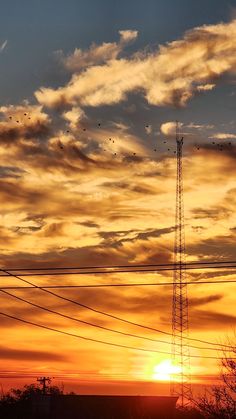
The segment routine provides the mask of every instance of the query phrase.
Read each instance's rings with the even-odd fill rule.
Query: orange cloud
[[[163,134],[167,136],[171,136],[175,135],[176,131],[176,122],[169,121],[171,122],[166,122],[161,125],[160,129]],[[179,122],[179,127],[180,127],[184,124],[180,123]]]
[[[56,107],[64,105],[98,106],[118,103],[125,99],[129,93],[138,91],[143,93],[150,104],[158,106],[166,106],[171,105],[184,106],[196,93],[213,89],[218,79],[227,74],[235,74],[236,68],[235,48],[236,32],[236,20],[230,22],[198,27],[187,32],[182,40],[174,41],[164,46],[160,46],[159,51],[148,54],[137,54],[129,59],[118,59],[114,57],[105,64],[92,66],[80,74],[74,74],[67,85],[58,89],[42,88],[34,93],[39,103],[49,107]],[[93,47],[89,55],[97,48]],[[123,34],[123,38],[131,38]]]
[[[117,103],[125,98],[129,91],[142,90],[151,104],[182,104],[200,90],[209,90],[219,75],[234,72],[233,45],[235,22],[194,29],[187,33],[183,40],[170,43],[157,53],[133,56],[130,60],[114,57],[103,65],[88,64],[89,68],[80,74],[75,74],[68,86],[57,90],[49,89],[38,92],[42,104],[36,107],[28,105],[2,107],[0,156],[2,164],[0,168],[1,234],[1,266],[56,266],[143,263],[170,263],[173,259],[176,161],[173,152],[174,143],[170,144],[171,152],[162,154],[162,148],[152,159],[150,146],[143,145],[142,137],[132,133],[132,128],[117,120],[106,125],[95,123],[84,114],[83,106]],[[235,257],[235,147],[225,147],[220,154],[212,144],[203,144],[198,152],[192,153],[192,139],[184,150],[183,165],[184,180],[187,254],[189,260],[201,258]],[[145,288],[139,289],[92,290],[80,289],[75,298],[75,290],[60,291],[69,297],[150,325],[150,313],[154,314],[158,325],[163,322],[165,330],[171,323],[171,287]],[[233,313],[232,288],[225,286],[222,294],[212,286],[190,286],[190,325],[194,336],[215,340],[215,327],[225,329],[225,324],[235,324]],[[96,365],[106,366],[107,360],[114,364],[119,357],[101,347],[63,338],[49,332],[41,332],[24,325],[24,341],[18,349],[44,342],[43,350],[49,352],[56,347],[60,353],[74,351],[73,362],[85,351],[84,365],[91,365],[90,353],[96,352]],[[76,324],[28,307],[8,297],[1,298],[4,311],[50,325],[78,332]],[[28,299],[81,318],[118,327],[103,317],[96,318],[88,311],[76,309],[71,305],[54,298],[43,298],[40,289],[27,292]],[[172,280],[172,274],[167,272],[160,274],[131,274],[127,276],[87,277],[82,280],[92,283],[103,282]],[[9,331],[3,346],[12,348],[21,340],[22,328],[6,319],[0,325]],[[53,120],[43,109],[43,105],[56,107],[64,103],[70,107]],[[209,273],[188,274],[188,279],[225,278],[226,272]],[[161,132],[167,136],[175,133],[175,122],[169,121],[161,125]],[[202,130],[215,128],[191,123],[185,128]],[[80,283],[78,278],[60,277],[64,284]],[[92,337],[95,330],[83,325],[82,334]],[[134,39],[136,35],[125,31],[122,35],[124,42]],[[136,358],[126,353],[123,360],[133,366]],[[53,284],[52,278],[35,278],[38,283]],[[99,332],[101,338],[113,340],[114,336]],[[85,58],[89,60],[95,52],[95,46]],[[25,354],[20,353],[11,355],[22,359]],[[14,284],[19,285],[19,280],[10,278]],[[198,59],[193,61],[193,54],[198,54]],[[61,360],[61,370],[67,365]],[[26,293],[18,290],[19,294],[26,297]],[[66,120],[66,130],[61,126]],[[199,318],[204,324],[199,326]],[[58,284],[58,277],[53,279]]]
[[[234,139],[236,139],[236,134],[229,133],[225,133],[219,132],[221,133],[216,133],[209,138],[213,138],[221,140]]]
[[[116,42],[110,43],[105,43],[105,42],[101,45],[92,44],[88,50],[84,51],[78,48],[75,49],[73,53],[65,57],[61,50],[56,52],[57,57],[63,64],[67,70],[74,72],[78,72],[85,68],[99,64],[104,63],[108,61],[116,59],[122,51],[126,45],[132,42],[136,39],[138,35],[138,31],[132,30],[119,30],[120,40],[117,44]]]
[[[49,131],[51,121],[50,117],[46,113],[42,111],[42,106],[35,105],[31,105],[27,103],[26,104],[14,106],[15,105],[3,106],[0,107],[0,114],[3,120],[0,123],[0,127],[1,145],[6,144],[14,143],[20,139],[24,141],[28,141],[30,144],[30,139],[41,136],[46,135]]]

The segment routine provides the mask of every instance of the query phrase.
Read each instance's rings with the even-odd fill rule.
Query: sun
[[[175,376],[176,374],[176,378],[181,372],[181,367],[177,366],[172,364],[171,360],[166,360],[164,361],[163,361],[157,365],[154,366],[154,371],[152,377],[154,380],[163,381],[167,381],[174,380],[175,382]]]

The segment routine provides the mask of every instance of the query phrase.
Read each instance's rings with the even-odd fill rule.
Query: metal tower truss
[[[186,278],[185,263],[185,247],[184,214],[183,187],[182,159],[183,137],[180,137],[178,123],[176,123],[177,167],[176,196],[175,231],[174,258],[175,269],[173,275],[173,282],[172,323],[172,356],[173,372],[171,383],[171,394],[179,396],[179,402],[182,408],[188,405],[191,397],[190,374],[190,358],[188,340],[188,331],[189,327],[188,320],[188,302]]]

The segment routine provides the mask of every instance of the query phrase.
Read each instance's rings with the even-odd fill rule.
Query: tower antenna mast
[[[183,175],[182,160],[183,138],[180,134],[178,121],[176,121],[176,144],[177,148],[176,157],[176,170],[177,174],[176,185],[175,233],[174,252],[174,263],[175,267],[173,275],[173,291],[172,314],[172,363],[178,373],[172,375],[171,390],[171,394],[179,396],[180,407],[184,407],[189,404],[191,394],[190,379],[190,361],[188,339],[187,341],[189,327],[188,314],[188,302],[185,265],[185,237],[184,210],[183,187]]]

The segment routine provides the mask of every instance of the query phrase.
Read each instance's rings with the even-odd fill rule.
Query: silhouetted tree
[[[39,386],[34,384],[26,385],[21,389],[12,389],[7,393],[0,399],[0,417],[6,419],[31,419],[31,402],[33,397],[38,396],[42,394],[42,390]],[[51,386],[47,389],[49,394],[58,395],[63,394],[63,391],[56,386]]]
[[[231,357],[226,355],[221,361],[222,367],[221,378],[223,382],[221,386],[213,386],[205,395],[200,397],[195,401],[198,408],[204,415],[204,417],[208,418],[221,419],[236,419],[236,361]],[[236,355],[236,348],[232,348],[232,352]]]
[[[190,408],[185,408],[183,409],[177,408],[175,412],[174,419],[204,419],[204,417],[202,413],[196,408],[192,407],[188,407]]]

